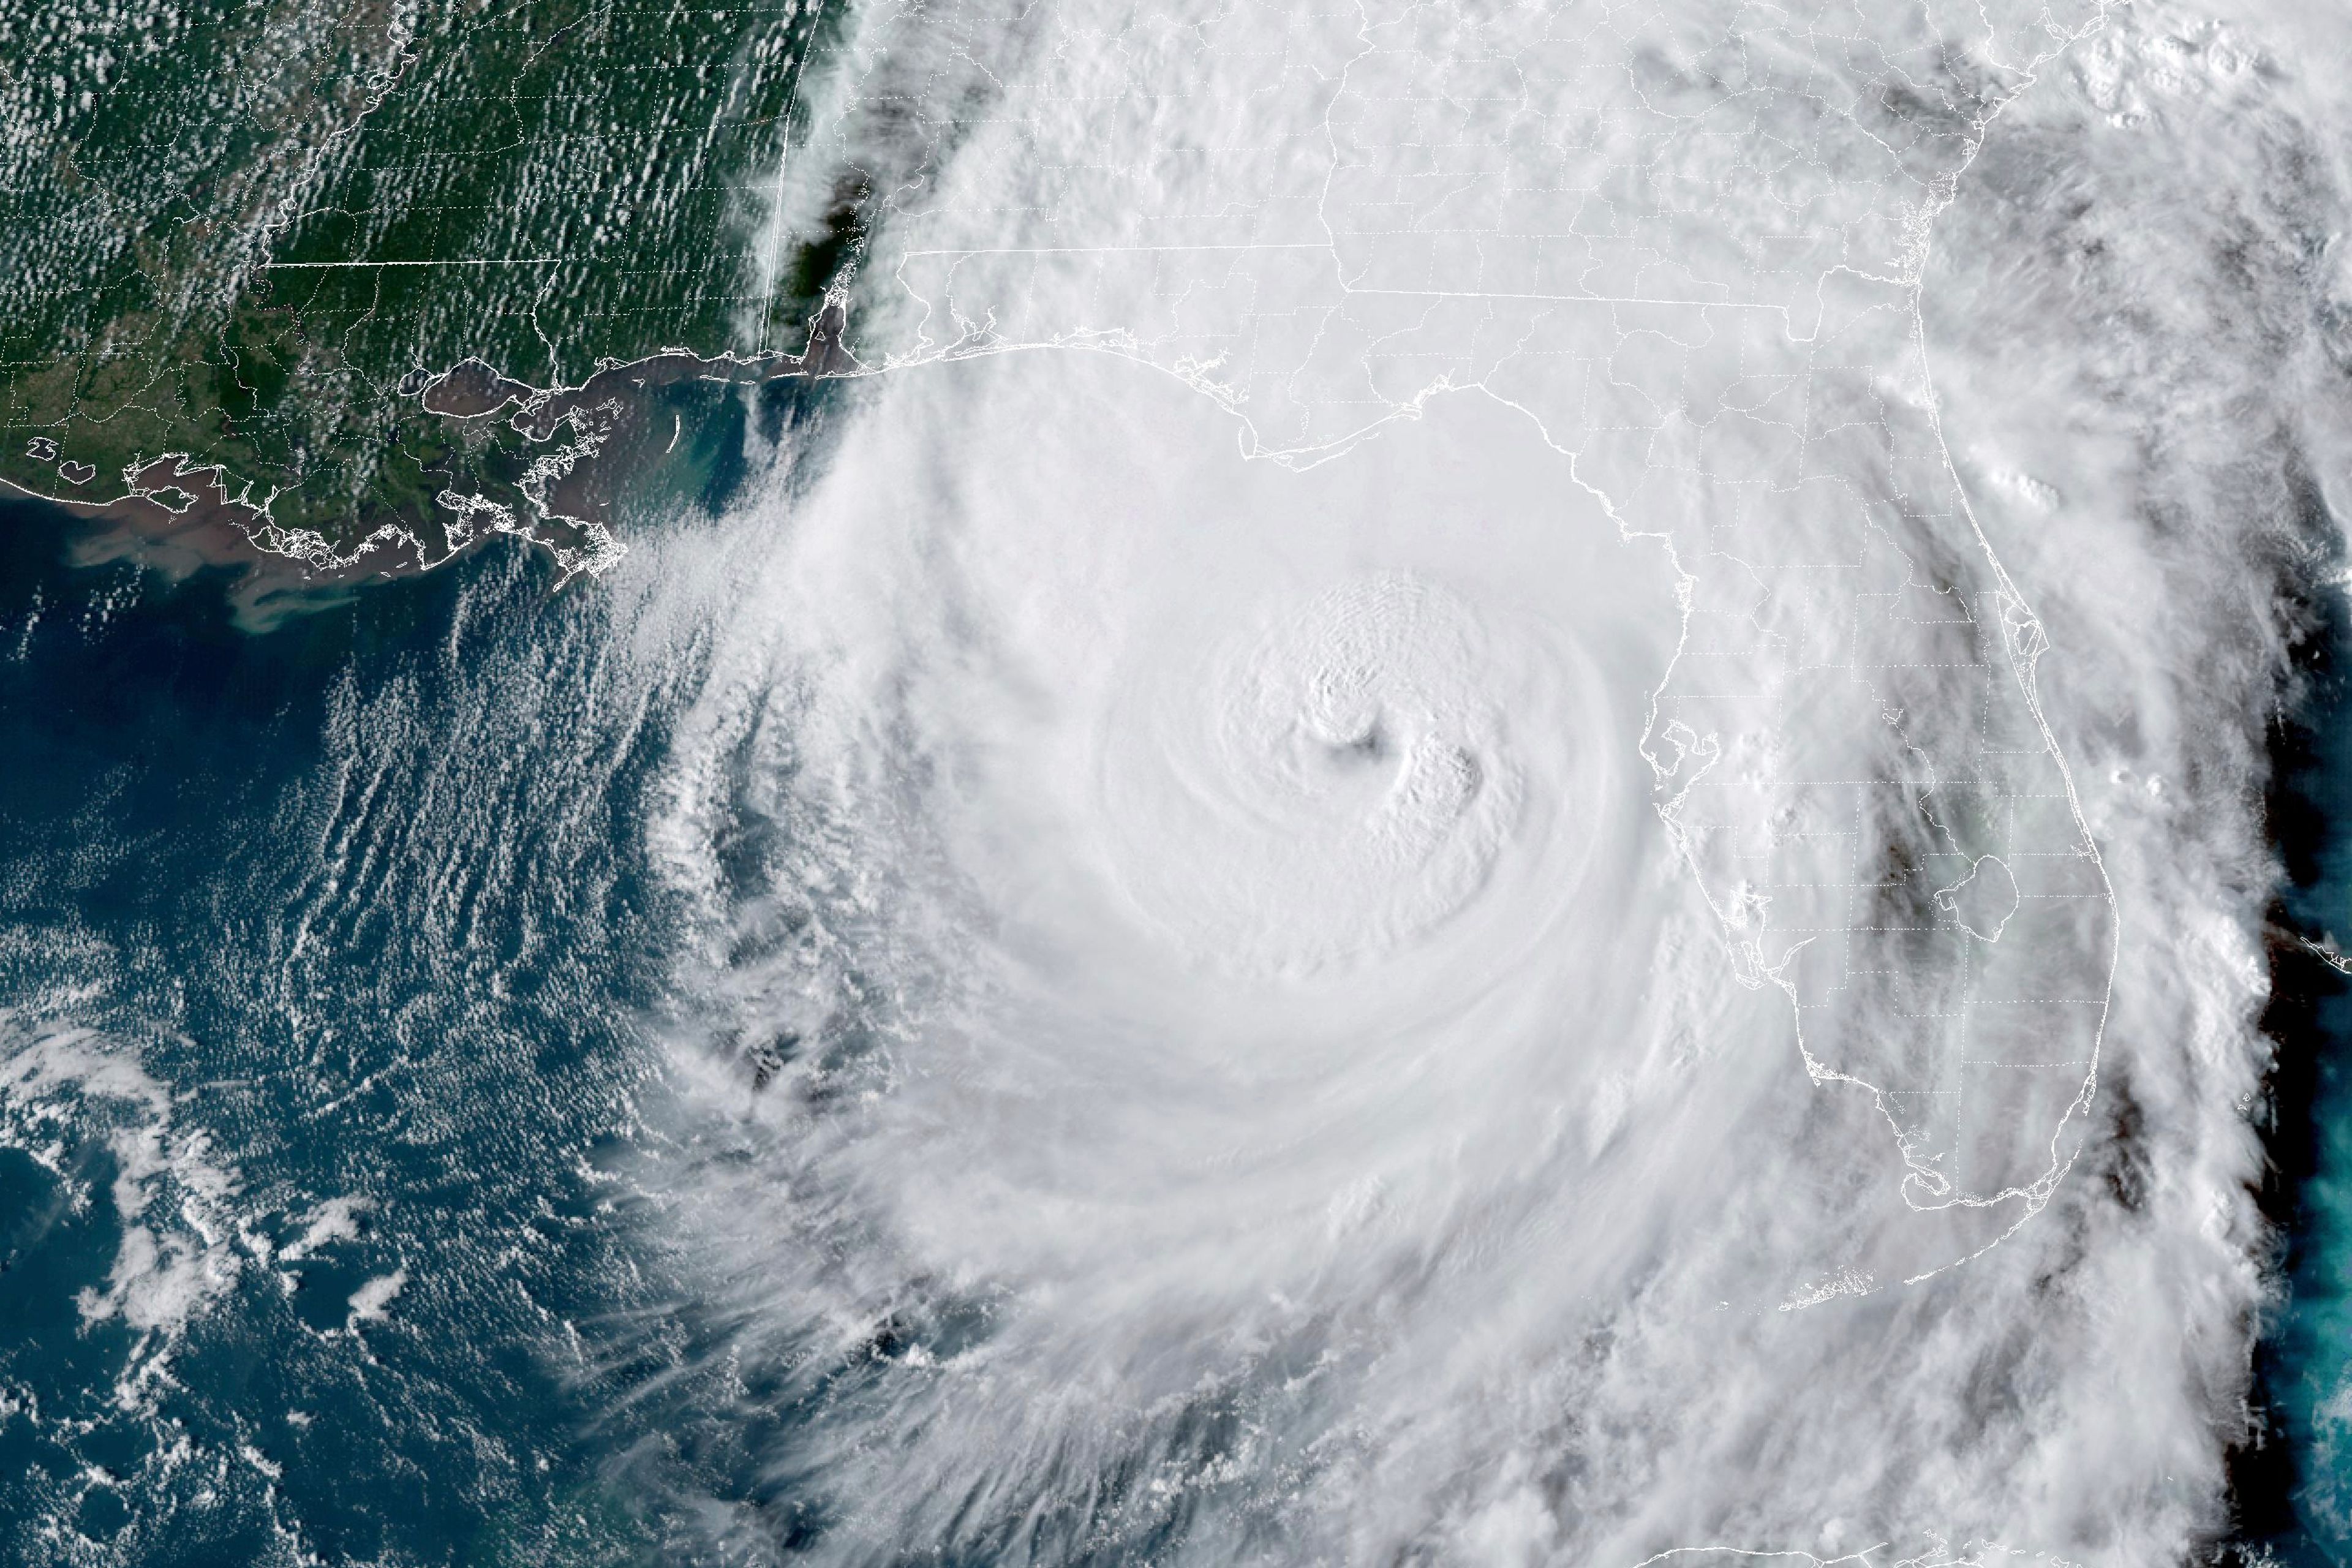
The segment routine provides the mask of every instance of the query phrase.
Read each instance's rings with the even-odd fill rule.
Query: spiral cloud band
[[[810,88],[821,148],[887,199],[845,297],[861,379],[820,452],[782,453],[770,500],[732,521],[721,573],[646,579],[646,626],[692,624],[705,648],[651,837],[698,934],[669,1025],[699,1152],[663,1174],[729,1309],[722,1353],[793,1410],[761,1460],[810,1510],[796,1548],[818,1561],[1634,1563],[1740,1550],[1822,1562],[2175,1561],[2227,1530],[2222,1453],[2242,1437],[2248,1333],[2261,1294],[2248,1109],[2263,1071],[2258,721],[2296,630],[2277,590],[2325,547],[2268,479],[2149,436],[2192,402],[2310,463],[2336,439],[2294,393],[2326,359],[2309,325],[2205,362],[2157,357],[2167,330],[2220,334],[2221,279],[2277,311],[2319,274],[2221,269],[2190,229],[2135,238],[2170,146],[2292,143],[2333,111],[2286,52],[2179,15],[1999,5],[1802,19],[1735,5],[1131,12],[1070,2],[1002,18],[948,5],[857,23],[843,71]],[[2083,255],[2161,303],[2088,335]],[[2240,254],[2337,209],[2317,174],[2299,214],[2249,218]],[[810,222],[834,184],[794,175],[775,192],[779,230]],[[770,1538],[713,1500],[713,1528],[740,1545]]]

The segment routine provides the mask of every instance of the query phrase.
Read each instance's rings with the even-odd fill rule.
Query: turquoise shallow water
[[[2305,648],[2303,700],[2274,722],[2270,823],[2286,870],[2273,939],[2273,998],[2264,1023],[2278,1050],[2263,1122],[2270,1167],[2262,1198],[2278,1231],[2277,1290],[2256,1359],[2263,1430],[2236,1465],[2241,1521],[2252,1541],[2289,1564],[2324,1564],[2352,1561],[2352,984],[2296,939],[2338,947],[2352,937],[2352,608],[2336,595],[2320,604],[2322,630]]]

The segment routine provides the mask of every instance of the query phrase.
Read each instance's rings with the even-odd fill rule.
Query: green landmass
[[[772,205],[786,152],[806,137],[805,76],[835,24],[814,0],[767,5],[450,0],[331,5],[314,0],[200,0],[149,9],[102,0],[0,0],[0,479],[41,495],[102,503],[138,489],[125,475],[172,453],[218,473],[266,547],[323,564],[362,559],[372,540],[386,565],[434,564],[492,525],[540,537],[571,566],[593,565],[611,542],[545,505],[545,465],[579,426],[533,441],[502,419],[432,414],[419,395],[433,379],[470,358],[531,389],[578,386],[598,369],[678,348],[708,359],[800,353],[826,289],[856,252],[859,187],[844,185],[818,234],[786,234]]]

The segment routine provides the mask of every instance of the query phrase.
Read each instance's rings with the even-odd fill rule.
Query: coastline
[[[93,500],[0,477],[0,496],[51,506],[83,525],[70,550],[79,565],[131,560],[176,582],[201,571],[226,571],[237,576],[229,593],[240,624],[264,630],[290,615],[340,602],[368,583],[418,575],[462,556],[496,533],[515,536],[551,552],[563,578],[600,574],[626,548],[613,526],[621,500],[676,450],[685,433],[687,415],[676,403],[693,388],[758,388],[782,382],[826,380],[858,374],[865,369],[842,345],[846,313],[837,302],[818,315],[803,353],[703,356],[672,348],[631,363],[606,363],[578,386],[532,387],[473,357],[436,374],[414,374],[398,390],[426,413],[457,428],[460,440],[499,423],[542,450],[508,479],[524,500],[521,509],[474,491],[443,489],[436,498],[439,541],[425,520],[395,513],[361,514],[358,543],[340,552],[315,531],[283,529],[247,485],[233,496],[226,469],[181,452],[142,459],[122,473],[123,493]]]

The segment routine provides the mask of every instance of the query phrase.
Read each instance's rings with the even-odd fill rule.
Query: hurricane
[[[2260,810],[2227,781],[2260,773],[2258,708],[2306,626],[2273,596],[2336,547],[2288,480],[2333,426],[2233,379],[2224,299],[2194,294],[2193,239],[2127,233],[2187,175],[2161,163],[2227,119],[2270,153],[2294,135],[2281,58],[2212,24],[2118,11],[1985,56],[2014,75],[1940,89],[1971,101],[1886,264],[1741,276],[1643,250],[1622,200],[1607,237],[1558,217],[1533,256],[1490,237],[1423,281],[1400,257],[1537,202],[1511,151],[1553,82],[1610,70],[1652,108],[1694,85],[1598,19],[1412,11],[1330,23],[1222,12],[1206,44],[1106,61],[1068,11],[1026,37],[968,142],[933,155],[876,289],[868,362],[835,440],[759,515],[762,544],[731,581],[654,835],[698,931],[667,1028],[719,1134],[682,1181],[726,1282],[723,1343],[797,1413],[761,1458],[803,1502],[812,1561],[1607,1563],[1759,1550],[1815,1561],[2149,1560],[2222,1531],[2221,1457],[2244,1437],[2240,1328],[2259,1308],[2249,1106],[2263,1075]],[[2197,404],[2257,451],[2233,480],[2130,414],[2084,415],[2086,376],[2124,406]],[[1328,259],[1217,180],[1306,186],[1268,148],[1315,167]],[[1643,210],[1690,246],[1778,222],[1726,198]],[[1153,71],[1155,114],[1106,125],[1068,107]],[[1812,156],[1822,192],[1879,191],[1875,147]],[[1261,24],[1282,40],[1248,103],[1223,68]],[[1437,57],[1482,62],[1486,95],[1410,73]],[[1376,131],[1422,149],[1404,174],[1359,153]],[[1437,237],[1375,244],[1360,211]],[[1248,331],[1213,330],[1245,279]],[[1304,358],[1269,324],[1316,321]],[[1319,37],[1345,69],[1301,68]]]
[[[698,486],[647,487],[587,568],[498,538],[415,582],[187,643],[242,648],[199,696],[228,734],[184,788],[156,772],[184,742],[170,711],[24,733],[58,781],[8,807],[0,1142],[89,1232],[88,1279],[47,1332],[125,1348],[75,1432],[150,1434],[131,1473],[177,1498],[132,1552],[233,1497],[282,1560],[887,1564],[1960,1565],[2270,1562],[2263,1485],[2313,1542],[2352,1541],[2331,1483],[2344,1371],[2291,1304],[2326,1298],[2332,1231],[2294,1199],[2298,992],[2342,973],[2330,749],[2345,583],[2348,24],[2320,8],[2247,4],[1108,5],[939,4],[825,12],[772,171],[726,197],[761,264],[739,308],[763,321],[810,246],[837,263],[792,376],[654,384]],[[46,586],[7,606],[13,709],[152,656],[175,692],[199,686],[135,588],[82,610],[69,655]],[[421,1477],[430,1529],[308,1501],[338,1463],[301,1446],[338,1421],[383,1425],[377,1468]],[[87,1524],[97,1447],[38,1484],[58,1562]],[[281,1337],[336,1396],[206,1380]],[[71,1407],[0,1382],[0,1440]]]

